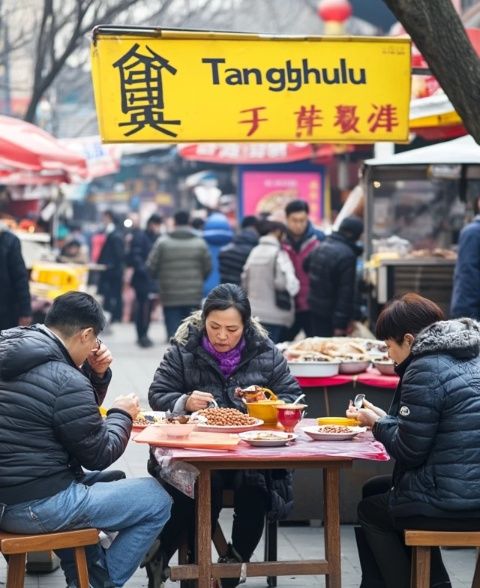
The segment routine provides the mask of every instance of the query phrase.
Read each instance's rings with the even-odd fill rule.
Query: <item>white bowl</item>
[[[298,377],[329,377],[337,375],[339,372],[340,361],[330,362],[287,362],[292,375]]]
[[[370,361],[346,360],[348,361],[342,361],[339,368],[339,373],[344,374],[356,374],[361,373],[367,370],[370,365]]]
[[[379,372],[384,375],[392,375],[392,376],[396,375],[394,363],[389,361],[375,361],[373,364],[376,369],[378,369]]]
[[[197,424],[185,424],[169,423],[165,423],[167,424],[153,425],[169,438],[179,439],[182,438],[186,438],[197,428]]]

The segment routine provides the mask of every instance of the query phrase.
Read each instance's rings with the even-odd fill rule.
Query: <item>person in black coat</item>
[[[480,324],[468,318],[445,321],[441,309],[431,301],[411,292],[390,303],[380,314],[376,327],[377,338],[385,340],[401,380],[388,414],[366,401],[359,411],[350,406],[347,415],[356,417],[362,425],[370,426],[375,437],[396,461],[393,477],[381,484],[377,481],[371,484],[368,494],[359,505],[358,514],[367,548],[360,555],[364,573],[363,588],[408,588],[410,584],[410,553],[404,544],[402,530],[406,528],[436,530],[480,531],[480,428]],[[438,550],[432,551],[431,586],[444,588],[452,586]]]
[[[252,249],[257,245],[259,240],[258,223],[258,219],[254,216],[247,216],[242,220],[241,227],[241,232],[234,236],[233,241],[221,249],[219,253],[219,261],[220,283],[226,283],[241,284],[241,275],[246,261]]]
[[[313,335],[322,337],[343,336],[348,333],[349,326],[354,317],[356,282],[356,263],[361,250],[356,244],[363,231],[363,222],[358,217],[347,217],[341,223],[339,229],[313,250],[304,262],[304,269],[309,273],[310,285],[308,302],[312,317],[312,327]]]
[[[163,219],[158,214],[154,214],[149,217],[145,230],[138,229],[134,229],[129,246],[129,254],[128,256],[129,264],[134,270],[131,281],[131,284],[135,291],[135,322],[137,333],[137,343],[140,347],[145,348],[151,347],[153,343],[148,336],[148,331],[150,324],[152,309],[153,296],[158,290],[156,282],[149,273],[146,265],[146,261],[151,250],[155,242],[159,237]]]
[[[109,484],[96,470],[106,469],[123,454],[130,438],[133,420],[139,412],[138,398],[134,395],[118,397],[103,420],[98,407],[104,399],[111,376],[110,364],[112,360],[110,352],[98,337],[106,322],[97,300],[86,293],[72,291],[56,298],[45,319],[45,324],[4,330],[0,334],[0,502],[0,528],[6,532],[34,534],[89,527],[118,532],[118,536],[106,552],[98,546],[89,547],[87,555],[92,588],[123,586],[136,569],[168,518],[172,499],[153,478],[122,479]],[[74,561],[63,553],[61,559],[69,587],[77,586]]]
[[[0,222],[0,330],[7,329],[20,325],[25,326],[30,324],[32,315],[28,273],[25,264],[22,254],[20,240]]]
[[[101,272],[98,291],[104,297],[104,306],[105,310],[111,313],[111,322],[122,322],[123,304],[122,294],[123,288],[123,275],[125,259],[125,248],[123,236],[117,225],[117,220],[115,216],[111,211],[107,210],[103,214],[105,229],[107,236],[98,259],[98,263],[106,266],[105,270]]]
[[[213,289],[204,303],[203,310],[193,314],[181,325],[155,374],[149,392],[149,401],[152,409],[170,411],[174,414],[188,414],[208,407],[214,399],[220,407],[231,407],[245,412],[245,405],[235,394],[235,388],[256,385],[269,388],[281,399],[290,402],[301,393],[300,387],[290,373],[285,359],[258,322],[252,319],[249,301],[243,289],[233,284],[222,284]],[[275,520],[286,517],[292,505],[292,486],[291,473],[284,470],[270,471],[219,471],[212,476],[212,529],[214,529],[222,506],[222,489],[230,488],[234,489],[234,518],[231,542],[227,558],[233,561],[248,562],[261,538],[266,512]],[[194,501],[170,487],[174,501],[171,521],[160,536],[161,552],[156,560],[163,558],[164,566],[178,547],[183,532],[188,529],[192,540],[194,536]],[[155,460],[151,458],[148,470],[158,477],[159,473]],[[237,586],[239,579],[222,579],[222,586]]]

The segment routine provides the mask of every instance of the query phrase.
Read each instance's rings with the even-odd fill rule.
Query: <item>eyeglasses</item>
[[[102,343],[101,339],[97,337],[96,338],[96,342],[97,346],[95,350],[94,350],[96,354],[100,349],[102,344]]]

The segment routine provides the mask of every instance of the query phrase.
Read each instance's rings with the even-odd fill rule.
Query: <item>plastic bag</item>
[[[156,448],[154,452],[154,456],[160,466],[160,470],[159,475],[163,480],[183,493],[187,496],[193,499],[195,491],[195,484],[200,472],[195,466],[181,461],[172,461],[171,457],[172,453],[168,448]]]

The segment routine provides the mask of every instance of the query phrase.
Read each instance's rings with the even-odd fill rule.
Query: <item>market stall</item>
[[[480,191],[480,148],[469,135],[455,140],[398,154],[366,161],[363,173],[363,182],[365,197],[365,235],[366,277],[372,288],[370,316],[373,323],[382,305],[391,298],[413,290],[425,296],[433,298],[448,315],[456,254],[455,247],[461,229],[473,214],[473,202],[478,198]]]

